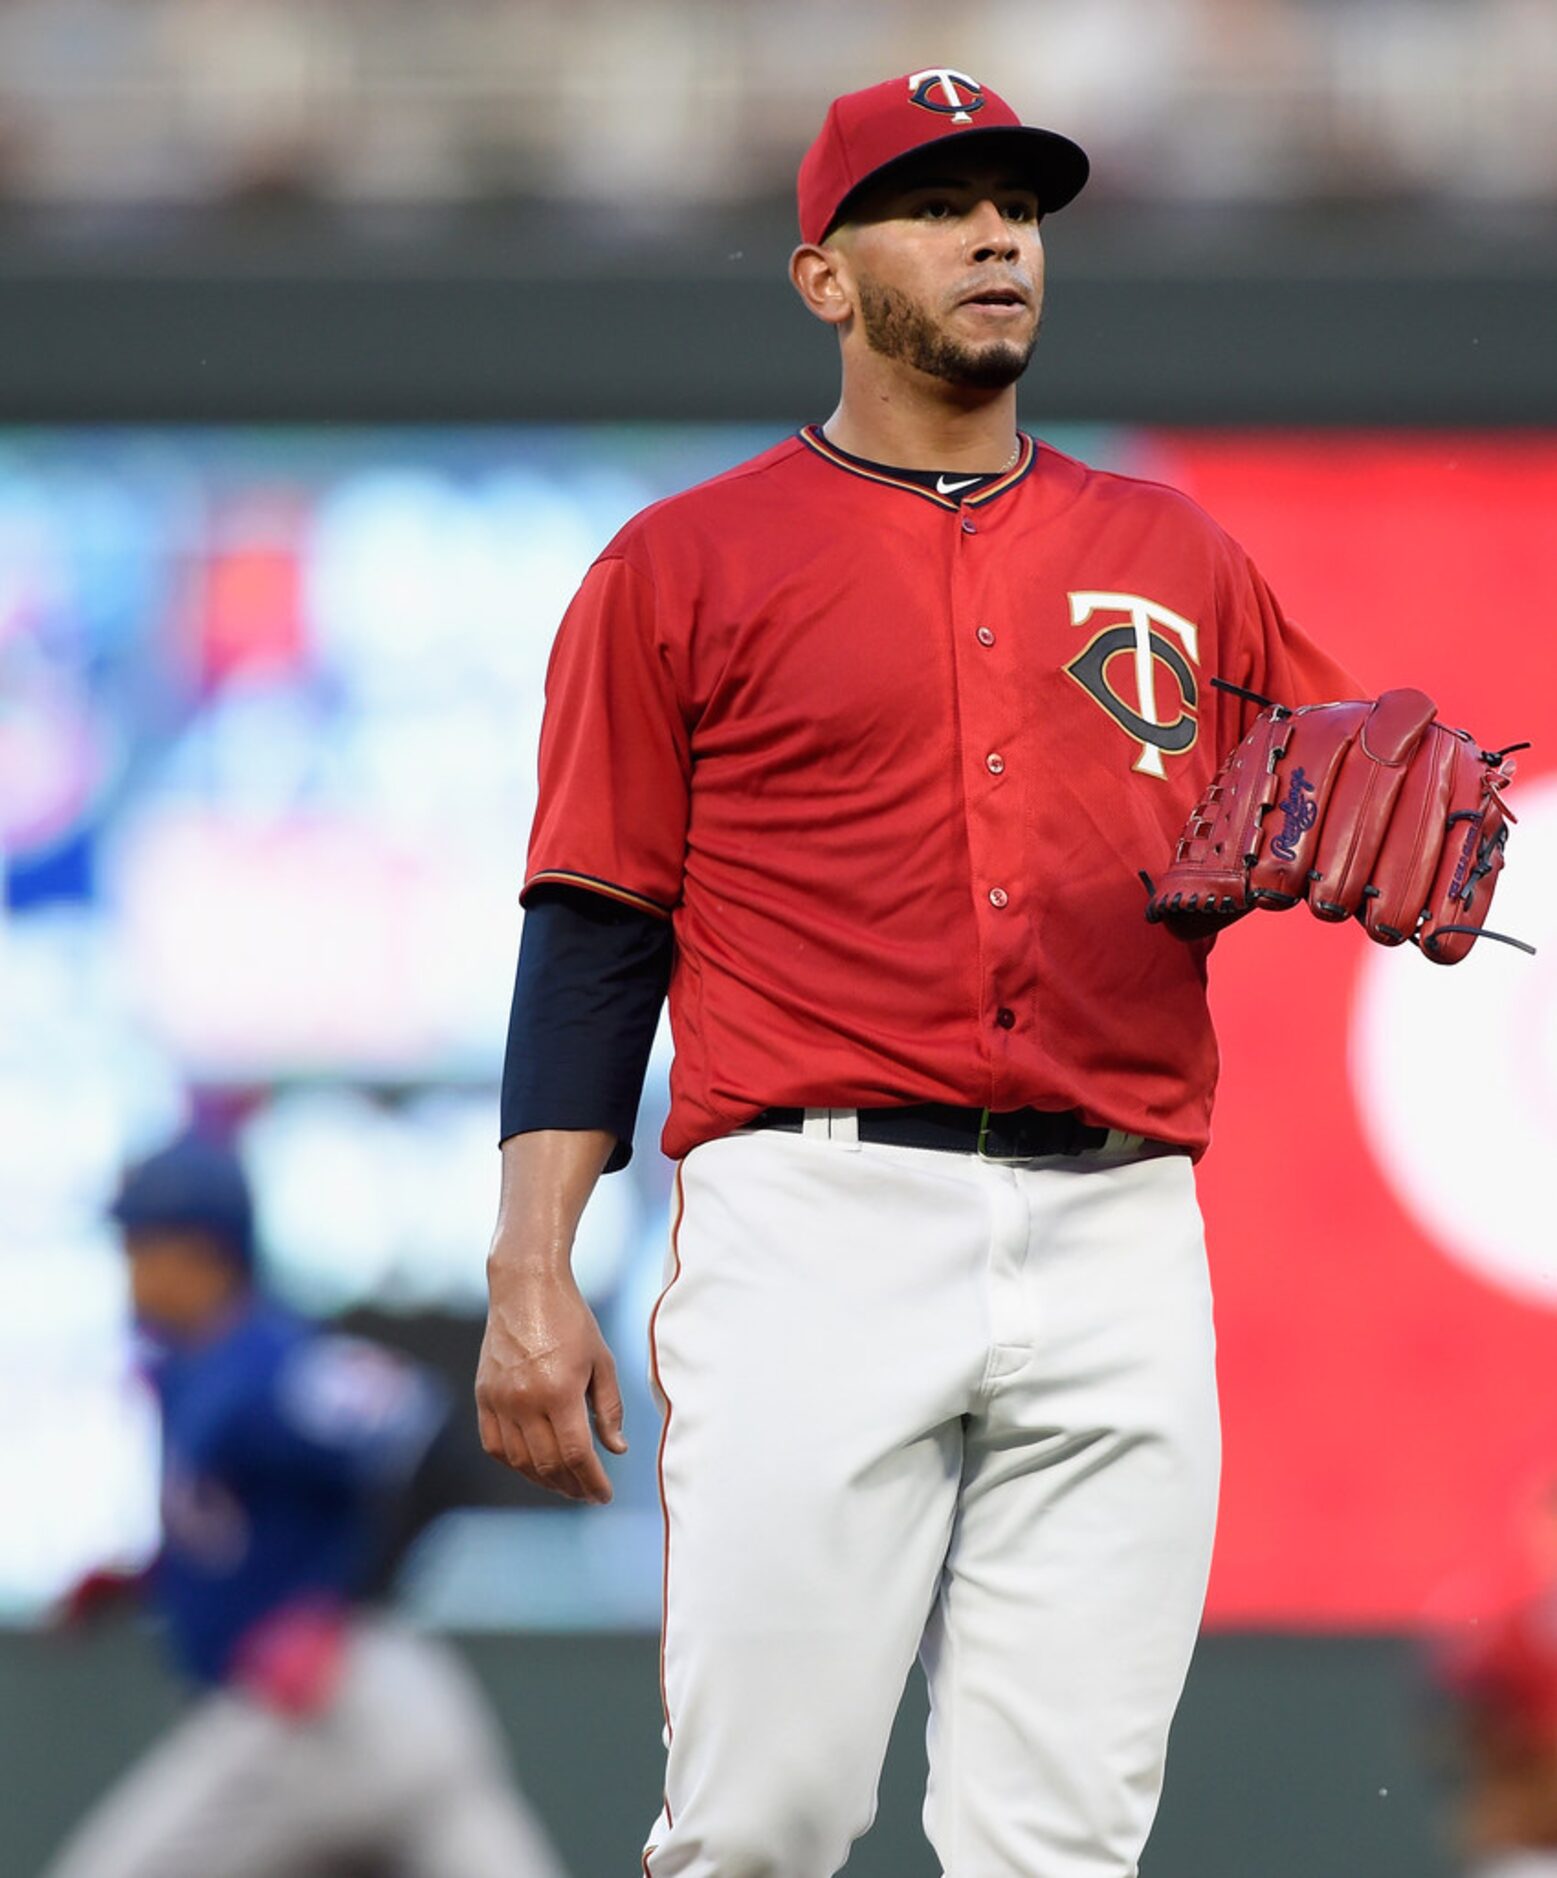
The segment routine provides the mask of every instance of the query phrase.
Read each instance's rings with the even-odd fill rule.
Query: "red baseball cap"
[[[1090,165],[1084,151],[1070,139],[1049,130],[1024,126],[1015,111],[995,93],[964,74],[947,69],[931,69],[910,74],[837,98],[830,107],[821,131],[801,162],[797,188],[801,240],[820,243],[842,218],[849,198],[862,184],[931,143],[954,137],[961,144],[1000,144],[1031,181],[1045,215],[1064,207],[1077,195],[1087,180]]]

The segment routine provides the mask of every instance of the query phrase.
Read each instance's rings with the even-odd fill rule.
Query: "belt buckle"
[[[975,1152],[979,1160],[989,1165],[1022,1165],[1038,1156],[1034,1154],[1000,1155],[988,1152],[987,1147],[991,1126],[992,1112],[986,1105],[981,1112]]]

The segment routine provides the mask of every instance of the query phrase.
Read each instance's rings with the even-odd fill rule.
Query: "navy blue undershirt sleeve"
[[[604,1171],[625,1168],[631,1157],[634,1125],[674,954],[670,922],[586,890],[547,886],[536,891],[528,906],[522,930],[501,1091],[500,1138],[541,1129],[606,1130],[618,1138]]]

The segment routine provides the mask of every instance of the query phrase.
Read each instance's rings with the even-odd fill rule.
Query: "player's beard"
[[[975,346],[956,340],[937,327],[925,312],[899,290],[867,281],[860,281],[860,309],[866,341],[874,351],[950,383],[977,389],[999,390],[1017,381],[1026,369],[1038,340],[1038,321],[1024,345],[1000,338]]]

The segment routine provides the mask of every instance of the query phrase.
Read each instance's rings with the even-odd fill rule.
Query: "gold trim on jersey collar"
[[[919,496],[948,511],[955,512],[961,507],[982,505],[1003,494],[1026,476],[1036,460],[1036,445],[1026,433],[1019,433],[1019,455],[1014,467],[961,501],[919,483],[894,475],[889,471],[868,467],[844,454],[826,438],[818,424],[803,426],[798,434],[801,441],[834,466],[856,476]]]

